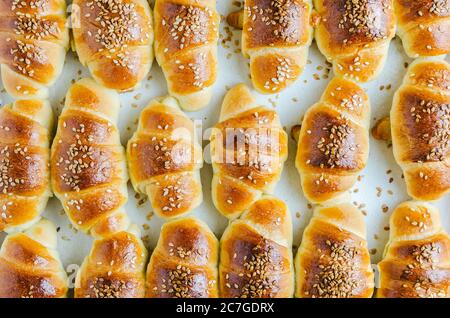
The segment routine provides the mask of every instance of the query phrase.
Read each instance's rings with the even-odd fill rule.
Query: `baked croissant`
[[[443,229],[440,220],[439,211],[431,205],[423,202],[408,201],[399,205],[393,213],[390,220],[390,238],[385,250],[384,259],[378,264],[380,275],[380,286],[377,292],[377,297],[396,298],[434,298],[439,297],[450,298],[450,237]]]
[[[344,198],[348,191],[356,182],[358,174],[365,166],[368,158],[369,146],[370,104],[369,100],[363,89],[353,82],[344,78],[336,77],[329,84],[318,103],[310,107],[304,116],[299,137],[296,161],[296,166],[300,174],[303,191],[306,198],[312,203],[322,203],[332,200],[340,200]]]
[[[159,216],[166,218],[177,217],[188,213],[202,202],[202,189],[200,177],[200,169],[202,165],[202,150],[196,138],[194,124],[179,108],[177,101],[172,96],[153,100],[141,113],[137,130],[128,143],[127,154],[131,181],[136,192],[147,194],[154,210]]]
[[[350,203],[342,203],[334,206],[317,207],[309,224],[306,228],[295,260],[296,274],[296,297],[305,298],[371,298],[374,288],[374,276],[366,240],[366,226],[361,212]]]
[[[217,268],[219,244],[217,239],[206,224],[194,218],[184,218],[172,221],[163,225],[157,245],[152,255],[147,269],[146,292],[146,298],[214,298],[218,297],[217,277]]]
[[[301,74],[307,62],[308,53],[313,37],[313,29],[311,23],[312,4],[310,0],[245,0],[244,6],[242,31],[242,51],[245,57],[250,58],[250,72],[254,87],[261,93],[273,94],[281,91],[294,82]]]
[[[220,242],[221,246],[219,271],[220,283],[220,296],[226,298],[283,298],[292,297],[294,292],[294,274],[292,254],[292,224],[291,217],[286,205],[281,200],[268,196],[263,196],[237,219],[231,222],[225,231]]]
[[[197,110],[207,105],[212,97],[212,87],[216,80],[217,74],[217,45],[219,34],[220,17],[216,9],[216,0],[156,0],[154,9],[155,21],[155,52],[156,58],[163,71],[167,81],[169,93],[178,99],[182,108],[189,111]]]
[[[359,82],[366,82],[376,78],[383,68],[388,54],[389,45],[396,32],[396,18],[394,12],[393,0],[381,0],[377,1],[369,0],[314,0],[314,4],[318,17],[318,23],[315,30],[315,38],[320,50],[333,65],[335,74],[348,77]]]
[[[66,26],[66,1],[62,0],[1,0],[0,5],[0,58],[1,72],[3,84],[7,92],[16,99],[26,99],[31,98],[46,99],[49,94],[49,87],[53,85],[62,72],[66,54],[69,44],[69,32]]]
[[[120,91],[132,90],[143,80],[150,70],[154,58],[153,49],[153,37],[152,14],[147,0],[73,0],[72,10],[73,44],[81,63],[89,68],[91,74],[96,81],[106,87]]]
[[[128,230],[117,232],[95,240],[90,253],[85,259],[76,277],[75,288],[75,298],[143,298],[145,294],[145,267],[147,259],[147,251],[140,238],[140,232],[136,225],[132,225]]]
[[[129,225],[127,216],[123,209],[128,197],[127,188],[127,174],[125,152],[120,142],[119,132],[116,125],[120,108],[118,94],[113,90],[104,88],[89,78],[84,78],[71,86],[66,96],[65,106],[59,118],[57,131],[51,150],[51,178],[53,190],[60,201],[74,227],[85,232],[90,232],[95,236],[104,236],[109,233],[127,229]]]
[[[20,232],[8,235],[5,239],[0,251],[0,298],[59,298],[66,297],[68,289],[67,277],[57,251],[57,238],[55,226],[49,221],[43,219],[34,225],[24,233]]]
[[[422,56],[434,56],[446,54],[450,52],[450,2],[447,0],[423,0],[419,1],[401,0],[394,0],[395,11],[398,21],[398,34],[402,40],[406,52],[410,57],[415,58]]]
[[[225,216],[231,219],[236,218],[263,194],[272,192],[281,175],[284,163],[287,158],[287,135],[280,123],[279,117],[275,111],[266,107],[258,105],[247,87],[243,84],[239,84],[230,90],[226,95],[222,106],[219,123],[212,129],[211,138],[211,154],[214,173],[212,184],[212,196],[215,207]]]
[[[21,100],[0,108],[0,229],[8,232],[21,231],[38,221],[51,195],[49,163],[50,151],[50,136],[53,125],[53,114],[51,106],[47,101],[37,100]]]
[[[413,198],[419,200],[433,200],[441,198],[450,191],[450,65],[444,61],[417,61],[410,66],[401,87],[395,94],[390,115],[393,150],[396,161],[401,167],[403,171],[408,193]]]

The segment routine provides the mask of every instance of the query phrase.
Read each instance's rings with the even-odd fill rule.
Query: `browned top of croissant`
[[[0,251],[0,298],[10,297],[15,298],[53,298],[64,297],[67,292],[67,285],[65,273],[55,251],[56,245],[56,232],[53,225],[50,226],[48,221],[41,221],[25,233],[10,234],[5,240]]]
[[[158,49],[163,51],[166,54],[183,54],[183,52],[215,41],[218,27],[217,22],[217,14],[209,6],[197,1],[186,1],[175,0],[171,1],[158,1],[155,8],[162,20],[161,25],[155,28],[155,36],[158,40]],[[172,59],[174,55],[167,55]]]
[[[439,212],[435,207],[425,203],[411,201],[400,204],[392,214],[390,222],[390,240],[386,248],[384,259],[379,263],[380,275],[380,287],[377,293],[378,297],[400,298],[431,297],[448,297],[450,289],[450,238],[441,227]]]
[[[395,0],[396,4],[402,7],[402,10],[398,10],[396,13],[399,24],[405,24],[413,22],[419,23],[423,23],[432,22],[437,18],[450,16],[450,5],[448,0],[417,0],[413,1],[405,0]]]
[[[345,52],[355,47],[363,47],[372,42],[382,40],[387,38],[392,34],[395,29],[395,18],[392,8],[392,0],[382,0],[378,1],[370,0],[355,1],[351,0],[315,0],[315,5],[316,9],[321,15],[323,23],[329,34],[330,47],[335,49],[339,52]]]
[[[216,162],[224,174],[236,178],[256,189],[264,189],[269,184],[278,178],[279,167],[286,152],[286,134],[279,125],[279,120],[276,112],[265,107],[255,107],[255,108],[245,111],[234,117],[224,120],[214,127],[222,132],[216,135],[218,144],[215,147],[215,154],[223,159]],[[238,151],[235,151],[235,146],[241,144],[242,148]],[[248,155],[243,156],[244,149]]]
[[[17,73],[40,83],[50,83],[55,79],[55,75],[60,71],[60,65],[56,64],[61,58],[61,47],[66,47],[69,38],[66,26],[65,11],[66,6],[65,1],[55,0],[32,1],[28,0],[21,1],[11,0],[5,0],[0,3],[0,62]],[[22,86],[16,85],[15,90],[22,91],[24,95],[34,95],[36,88],[31,85]],[[9,82],[13,82],[17,79],[9,78]]]
[[[100,78],[102,83],[108,87],[120,90],[125,90],[135,87],[141,76],[140,68],[145,64],[151,63],[150,55],[136,48],[140,47],[149,46],[153,39],[150,15],[147,2],[140,0],[94,0],[90,1],[77,0],[73,1],[79,8],[79,20],[72,14],[72,23],[78,23],[78,29],[74,29],[75,42],[81,63],[86,64],[97,60],[100,64],[99,68],[94,71],[94,77]],[[145,47],[146,52],[151,48]]]
[[[217,297],[217,277],[218,243],[213,233],[201,222],[192,218],[187,218],[167,223],[162,228],[158,244],[153,253],[147,271],[147,297],[194,298]]]
[[[341,298],[360,297],[371,297],[373,290],[373,275],[370,265],[370,257],[365,239],[366,232],[363,218],[359,211],[348,203],[335,206],[317,208],[311,221],[303,235],[302,243],[297,256],[297,274],[299,278],[297,282],[297,297]]]
[[[245,11],[246,17],[243,28],[245,40],[246,49],[271,46],[280,47],[286,47],[302,45],[309,41],[309,13],[311,9],[308,1],[298,0],[247,0],[245,3]]]
[[[56,146],[55,151],[57,164],[54,165],[54,174],[61,177],[56,179],[56,184],[58,191],[68,192],[71,191],[81,191],[90,187],[107,183],[114,181],[114,164],[111,160],[114,156],[114,150],[107,148],[91,147],[96,144],[103,144],[109,141],[112,131],[115,130],[107,120],[103,120],[75,111],[70,111],[63,114],[60,119],[62,123],[58,129],[60,139],[65,141]]]
[[[92,249],[88,257],[86,267],[83,267],[80,279],[80,285],[75,289],[75,297],[96,298],[126,298],[143,297],[145,293],[144,276],[144,266],[147,255],[145,248],[139,238],[127,232],[123,231],[95,241]]]
[[[265,196],[253,204],[241,217],[230,224],[221,240],[220,275],[221,297],[261,298],[280,297],[291,297],[293,292],[293,279],[291,245],[292,239],[292,225],[286,205],[281,201],[269,196]]]

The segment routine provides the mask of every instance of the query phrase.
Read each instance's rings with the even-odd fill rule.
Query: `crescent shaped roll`
[[[0,251],[0,298],[62,298],[67,296],[68,288],[67,276],[59,257],[57,250],[57,234],[55,226],[49,221],[43,219],[24,232],[18,232],[8,235],[5,239]]]
[[[177,220],[171,221],[163,225],[157,245],[151,257],[147,270],[146,293],[146,297],[151,298],[218,298],[218,277],[217,268],[219,244],[217,239],[206,224],[194,218],[183,218]]]
[[[0,5],[0,63],[2,82],[7,92],[15,99],[46,99],[49,95],[49,87],[53,85],[61,74],[65,60],[66,52],[69,46],[69,31],[66,25],[66,1],[62,0],[1,0]]]
[[[442,227],[439,212],[435,207],[424,202],[414,201],[409,201],[401,204],[395,209],[390,219],[390,238],[385,250],[383,260],[378,264],[380,276],[380,286],[377,292],[377,297],[386,298],[448,298],[450,294],[450,237]]]
[[[402,85],[395,94],[390,114],[393,151],[397,163],[401,166],[409,195],[417,200],[436,200],[446,195],[450,190],[450,65],[444,61],[423,61],[419,60],[410,65]]]
[[[333,65],[334,74],[347,77],[359,82],[367,82],[377,77],[383,68],[388,54],[389,45],[396,32],[396,18],[394,11],[393,0],[314,0],[314,5],[318,15],[319,22],[315,30],[315,38],[320,50]]]
[[[287,158],[287,134],[283,129],[276,111],[257,104],[250,91],[244,84],[239,84],[233,88],[226,94],[222,106],[219,122],[212,130],[211,137],[211,155],[214,175],[212,182],[212,196],[215,207],[226,217],[232,219],[237,217],[248,208],[265,193],[270,194],[273,190],[281,175],[284,163]]]
[[[264,196],[251,205],[249,209],[243,213],[241,217],[231,222],[222,236],[220,243],[221,244],[219,273],[220,281],[220,296],[226,298],[283,298],[292,297],[294,292],[294,273],[292,251],[292,225],[291,216],[285,204],[280,200],[270,196]]]
[[[22,231],[38,221],[46,206],[48,200],[51,195],[49,162],[50,164],[50,137],[53,127],[53,113],[49,102],[41,100],[19,100],[12,104],[3,106],[0,111],[0,229],[7,232]]]
[[[335,77],[329,84],[318,103],[310,107],[304,115],[298,142],[296,161],[296,166],[301,178],[302,189],[305,196],[311,203],[322,203],[341,200],[346,196],[347,192],[355,183],[358,175],[365,166],[368,159],[369,147],[370,103],[368,97],[362,88],[355,83],[344,78]]]
[[[119,107],[120,109],[118,94],[113,90],[102,87],[91,79],[85,77],[71,86],[66,96],[65,105],[59,118],[57,131],[51,150],[51,179],[53,191],[62,204],[65,211],[74,227],[84,232],[99,236],[127,229],[129,225],[128,217],[123,209],[128,197],[127,186],[128,177],[126,165],[125,151],[120,142],[119,132],[117,126]]]
[[[349,203],[342,203],[334,206],[324,207],[317,207],[310,222],[304,231],[302,241],[295,259],[296,273],[296,297],[305,298],[371,298],[374,288],[374,274],[371,266],[370,255],[367,247],[365,223],[361,212]]]

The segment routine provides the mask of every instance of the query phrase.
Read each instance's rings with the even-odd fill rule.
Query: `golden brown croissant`
[[[366,82],[375,78],[382,70],[386,60],[391,39],[395,36],[396,26],[396,18],[394,13],[393,0],[380,0],[376,1],[370,0],[314,0],[315,9],[320,18],[315,30],[315,38],[320,50],[333,65],[335,74],[348,77],[359,82]]]
[[[212,93],[212,87],[216,80],[217,74],[217,45],[219,30],[220,17],[216,9],[216,0],[156,0],[154,11],[155,19],[155,53],[157,60],[163,71],[167,81],[169,93],[178,99],[182,108],[189,111],[196,110],[205,106],[209,103]]]
[[[57,79],[62,71],[69,42],[69,32],[66,26],[66,1],[62,0],[1,0],[0,5],[0,58],[1,72],[3,84],[7,92],[16,99],[38,98],[43,99],[47,98],[49,94],[49,88]]]
[[[390,238],[385,250],[384,259],[378,264],[380,275],[380,286],[377,292],[377,297],[394,298],[423,298],[450,297],[450,237],[443,229],[440,220],[439,211],[433,206],[424,202],[410,201],[399,205],[392,214],[390,221]]]
[[[272,192],[281,175],[284,163],[287,158],[287,134],[283,129],[276,111],[263,106],[258,105],[247,87],[243,84],[239,84],[230,90],[225,97],[222,107],[219,122],[212,130],[211,139],[211,154],[214,173],[212,184],[212,194],[214,205],[223,215],[229,218],[236,218],[263,194]]]
[[[221,246],[219,271],[220,283],[220,296],[227,298],[281,298],[292,297],[294,292],[294,273],[292,255],[292,224],[291,217],[286,205],[281,200],[268,196],[264,196],[256,202],[239,218],[231,222],[225,231],[220,242]]]
[[[313,29],[311,23],[311,17],[312,5],[311,0],[245,0],[243,17],[242,34],[242,51],[245,57],[250,58],[250,72],[254,87],[260,92],[270,94],[279,92],[294,82],[302,73],[307,61],[308,52],[313,38]]]
[[[177,101],[172,96],[153,100],[141,113],[137,130],[128,143],[127,154],[131,180],[136,192],[147,193],[154,210],[158,215],[166,218],[177,217],[188,213],[202,202],[202,190],[200,176],[200,169],[202,165],[202,150],[196,138],[194,124],[179,108]]]
[[[296,165],[301,177],[302,186],[305,197],[312,203],[322,203],[332,200],[341,200],[356,181],[358,174],[365,166],[368,158],[369,148],[370,104],[368,97],[362,88],[353,82],[344,78],[336,77],[329,84],[318,103],[309,108],[304,117],[298,142]]]
[[[128,230],[117,232],[95,240],[89,255],[85,259],[80,269],[77,274],[75,286],[75,298],[143,298],[145,294],[145,267],[147,259],[147,251],[140,238],[140,232],[136,225],[132,225]]]
[[[177,220],[171,221],[163,225],[157,245],[152,255],[147,269],[146,292],[146,297],[151,298],[214,298],[218,297],[217,277],[217,268],[219,244],[217,239],[206,224],[194,218],[183,218]]]
[[[395,94],[390,115],[393,150],[396,161],[402,168],[409,195],[418,200],[436,200],[450,192],[450,69],[450,65],[444,61],[416,61],[409,68],[402,85]]]
[[[51,195],[49,163],[50,151],[50,136],[53,125],[53,114],[51,106],[47,101],[39,100],[21,100],[9,105],[0,108],[0,229],[9,232],[26,229],[32,224],[38,221]]]
[[[303,238],[295,259],[296,273],[296,297],[307,298],[371,298],[374,287],[374,275],[371,266],[370,257],[366,240],[366,226],[361,212],[349,203],[343,203],[338,205],[326,207],[317,207],[309,224],[304,231]]]
[[[408,0],[394,0],[395,11],[398,21],[398,34],[402,40],[406,52],[410,57],[415,58],[422,56],[434,56],[446,54],[450,52],[450,2],[447,0],[418,0],[414,1]]]
[[[20,233],[9,234],[5,239],[0,251],[0,298],[59,298],[66,297],[68,289],[67,277],[57,251],[57,239],[55,226],[49,221],[43,219],[34,225],[24,233]]]
[[[116,125],[120,108],[118,94],[113,90],[104,88],[91,79],[85,78],[72,85],[67,94],[64,108],[59,118],[57,131],[51,150],[51,178],[53,190],[60,201],[74,227],[85,232],[101,236],[107,233],[128,229],[129,221],[123,209],[128,197],[127,188],[127,174],[125,152],[120,142],[119,132]]]
[[[125,91],[133,89],[143,80],[150,70],[154,57],[152,45],[153,39],[152,14],[147,0],[73,0],[72,11],[73,43],[81,63],[89,68],[91,74],[96,81],[106,87],[120,91]]]

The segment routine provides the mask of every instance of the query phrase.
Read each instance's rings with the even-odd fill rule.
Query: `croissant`
[[[366,240],[366,229],[364,220],[361,212],[349,203],[343,203],[333,206],[317,207],[309,224],[306,228],[295,260],[296,274],[296,297],[305,298],[371,298],[374,288],[374,276]]]
[[[144,0],[73,0],[72,10],[73,44],[81,63],[89,68],[91,74],[96,81],[105,87],[121,91],[129,91],[136,87],[146,76],[150,70],[154,58],[153,49],[153,37],[152,14],[148,2]]]
[[[211,138],[211,155],[214,174],[212,184],[212,196],[215,207],[225,216],[232,219],[237,217],[253,203],[260,198],[262,194],[272,192],[281,175],[284,163],[287,158],[287,135],[280,123],[279,117],[275,111],[266,107],[258,105],[247,87],[243,84],[239,84],[230,90],[226,95],[222,106],[219,123],[212,129]]]
[[[57,251],[57,238],[55,226],[49,221],[42,219],[25,232],[17,232],[6,237],[0,251],[0,298],[59,298],[66,297],[68,289],[67,277]]]
[[[44,99],[49,96],[49,87],[53,85],[62,72],[66,54],[69,44],[69,32],[66,26],[66,2],[62,0],[1,0],[0,5],[0,60],[2,80],[5,89],[14,99],[27,99],[31,98]]]
[[[408,193],[413,198],[419,200],[434,200],[445,196],[450,190],[450,82],[450,65],[444,61],[417,61],[410,66],[401,87],[395,94],[390,115],[393,150],[396,161],[401,167],[403,171]]]
[[[396,32],[396,18],[394,12],[393,0],[381,0],[377,1],[369,0],[337,0],[333,1],[323,0],[314,0],[314,4],[318,17],[318,23],[315,30],[315,39],[320,50],[333,65],[335,75],[345,76],[359,82],[367,82],[377,77],[382,70],[388,54],[389,45]]]
[[[95,240],[90,253],[85,259],[76,277],[75,288],[75,298],[143,298],[145,294],[145,268],[147,257],[147,251],[140,238],[140,232],[136,225],[132,225],[128,230],[117,232]]]
[[[155,21],[155,52],[156,58],[163,71],[166,78],[170,95],[177,98],[182,108],[189,111],[197,110],[205,106],[210,102],[212,94],[212,87],[216,80],[217,74],[217,45],[219,34],[220,17],[216,9],[216,0],[156,0],[154,9]]]
[[[219,243],[217,239],[206,224],[194,218],[184,218],[172,221],[163,225],[157,245],[152,255],[147,269],[146,292],[146,298],[218,298],[217,275],[217,268]]]
[[[251,78],[254,86],[259,92],[269,94],[278,93],[294,82],[301,74],[307,62],[308,51],[312,42],[313,32],[311,21],[312,4],[310,0],[245,0],[242,27],[242,51],[244,56],[250,59],[250,68]],[[237,21],[242,20],[237,17]]]
[[[281,200],[268,196],[264,196],[251,205],[249,209],[243,213],[241,217],[231,222],[225,231],[220,242],[221,246],[219,271],[220,283],[220,296],[227,298],[281,298],[292,297],[294,292],[294,273],[292,255],[292,224],[291,217],[286,205]]]
[[[137,193],[147,193],[155,213],[164,218],[177,217],[188,213],[202,202],[202,189],[200,177],[200,169],[202,165],[202,148],[196,139],[194,123],[179,109],[177,101],[172,96],[153,100],[141,113],[137,130],[128,143],[127,154],[131,181]]]
[[[72,85],[66,96],[65,106],[59,118],[57,131],[51,150],[51,178],[53,191],[61,203],[74,227],[85,232],[89,232],[95,236],[103,236],[109,233],[127,229],[129,225],[127,216],[123,209],[128,197],[127,188],[128,177],[126,167],[125,152],[120,142],[119,130],[116,126],[120,104],[117,93],[113,90],[104,88],[91,79],[85,78]]]
[[[443,229],[440,220],[439,211],[432,205],[422,202],[409,201],[399,205],[392,214],[390,220],[390,238],[385,250],[384,259],[378,264],[380,275],[380,286],[377,292],[377,297],[388,298],[434,298],[439,297],[448,298],[450,294],[450,237]]]
[[[5,106],[0,109],[0,205],[0,230],[11,232],[24,230],[38,221],[51,195],[49,165],[50,149],[49,151],[50,136],[53,125],[53,115],[51,106],[47,101],[39,100],[21,100]]]
[[[406,52],[410,57],[415,58],[422,56],[435,56],[450,53],[450,3],[446,0],[424,0],[420,1],[400,0],[394,0],[395,11],[398,21],[398,34],[402,40]]]
[[[336,77],[329,84],[318,103],[310,107],[305,114],[301,127],[296,158],[296,167],[300,174],[303,191],[306,198],[312,203],[322,203],[332,200],[341,200],[346,196],[347,192],[356,182],[358,174],[365,166],[368,158],[369,146],[370,105],[368,97],[363,89],[351,81],[343,78]]]

